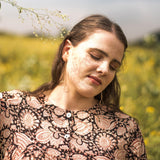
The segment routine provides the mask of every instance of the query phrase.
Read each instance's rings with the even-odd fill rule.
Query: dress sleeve
[[[4,93],[0,92],[0,114],[1,116],[3,112],[5,109],[6,111],[6,99],[4,97]],[[0,131],[1,129],[2,121],[2,117],[0,116]]]
[[[6,97],[7,92],[0,92],[0,115],[2,115],[4,111],[8,110],[7,109],[7,104],[6,106],[7,102],[7,95]],[[0,122],[3,122],[2,121],[2,117],[0,117]],[[1,126],[1,123],[0,124]],[[1,127],[0,128],[1,130]]]
[[[129,159],[142,160],[147,160],[147,157],[145,147],[144,140],[140,129],[138,124],[134,119],[134,129],[131,135],[129,149],[128,147],[129,151]]]
[[[4,107],[3,107],[5,104],[5,102],[3,102],[3,94],[4,93],[0,92],[0,159],[1,159],[5,158],[3,156],[4,148],[3,137],[4,139],[3,132],[4,120],[3,116],[4,118],[4,111],[3,113]]]
[[[11,139],[13,139],[12,136],[13,136],[12,131],[16,130],[18,128],[15,128],[13,124],[14,120],[14,116],[16,117],[17,115],[15,111],[16,109],[15,105],[21,102],[21,100],[19,96],[19,92],[15,90],[11,91],[0,92],[0,159],[3,159],[5,154],[6,157],[8,152],[7,153],[8,148],[14,147],[12,145]],[[11,159],[7,157],[6,159]],[[12,130],[11,128],[12,126]]]

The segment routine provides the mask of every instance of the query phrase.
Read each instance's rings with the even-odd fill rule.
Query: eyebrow
[[[109,57],[109,55],[107,53],[100,49],[96,48],[91,48],[88,50],[95,51],[99,52],[107,57]],[[120,66],[121,64],[121,62],[116,59],[113,59],[113,61],[119,64]]]

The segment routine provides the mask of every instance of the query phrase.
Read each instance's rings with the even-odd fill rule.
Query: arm
[[[140,130],[139,125],[135,122],[134,130],[133,131],[131,135],[129,149],[128,147],[129,153],[129,159],[143,160],[147,160],[146,149],[145,151],[145,146],[142,134]]]

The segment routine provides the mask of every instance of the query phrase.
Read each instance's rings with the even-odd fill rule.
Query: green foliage
[[[138,119],[144,138],[146,146],[148,157],[149,160],[160,160],[160,149],[159,151],[160,143],[160,109],[159,111],[160,99],[160,58],[159,54],[160,50],[160,44],[153,47],[155,48],[140,46],[130,46],[126,55],[123,66],[118,74],[121,85],[122,90],[121,105],[121,109],[125,112],[129,114]],[[32,90],[37,88],[41,84],[50,80],[51,65],[60,42],[60,40],[51,41],[49,40],[41,40],[37,38],[29,38],[1,35],[0,38],[0,91],[16,89],[27,90]]]

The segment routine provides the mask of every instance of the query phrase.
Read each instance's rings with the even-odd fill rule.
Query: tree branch
[[[38,33],[37,35],[36,30],[40,30],[40,31],[43,37],[46,33],[49,35],[50,35],[50,29],[48,29],[54,25],[57,29],[61,30],[63,25],[60,21],[65,21],[69,19],[68,16],[65,15],[61,13],[62,12],[57,10],[55,11],[51,11],[47,9],[42,9],[26,8],[19,5],[17,3],[15,0],[0,0],[0,9],[2,6],[1,1],[9,4],[16,8],[18,8],[17,9],[19,13],[19,17],[23,22],[25,18],[23,17],[26,15],[28,19],[29,16],[32,21],[32,25],[34,29],[33,35],[34,33],[36,37],[38,37]]]

